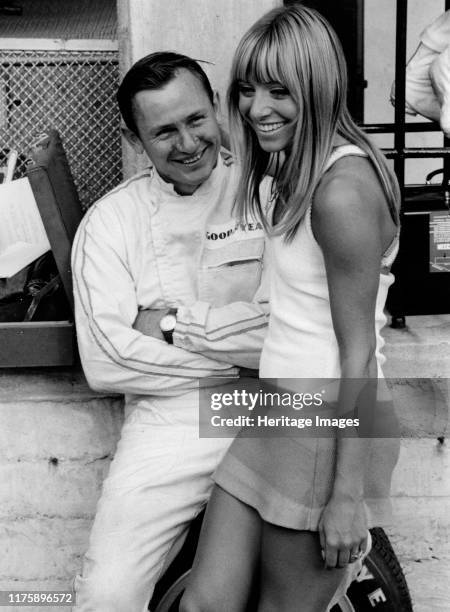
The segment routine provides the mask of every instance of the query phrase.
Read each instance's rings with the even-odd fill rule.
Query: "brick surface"
[[[114,447],[119,434],[123,416],[122,399],[104,399],[98,398],[84,401],[42,401],[0,402],[0,460],[22,460],[55,457],[59,459],[76,458],[93,458],[109,454]]]
[[[401,450],[398,463],[394,471],[392,485],[392,496],[400,498],[412,498],[416,499],[429,497],[439,499],[450,498],[450,450],[447,443],[441,444],[436,439],[409,439],[401,441]]]
[[[443,557],[450,559],[450,497],[438,497],[434,498],[428,497],[393,497],[394,521],[388,532],[396,551],[401,558],[417,561]]]
[[[68,518],[93,516],[103,480],[109,465],[109,459],[103,458],[88,462],[60,461],[56,464],[51,461],[41,460],[37,462],[30,462],[8,463],[0,466],[0,519],[40,516],[64,517]]]
[[[66,369],[62,368],[42,368],[0,369],[0,401],[10,401],[43,400],[50,399],[54,401],[59,399],[64,401],[106,397],[119,397],[115,394],[94,392],[90,389],[80,368],[75,367]]]
[[[29,518],[10,521],[0,520],[0,527],[0,581],[4,583],[16,580],[24,581],[29,580],[66,580],[75,575],[81,566],[82,555],[86,550],[91,521],[87,519]]]
[[[450,378],[450,315],[445,314],[441,315],[415,316],[406,318],[407,327],[403,329],[393,329],[386,326],[382,332],[387,342],[384,351],[387,358],[386,365],[383,369],[386,376],[405,377],[433,378],[435,377]]]
[[[448,413],[450,398],[450,379],[442,378],[409,378],[388,379],[396,413],[400,422],[401,435],[406,438],[436,438],[445,434],[447,429]]]
[[[410,591],[415,612],[448,612],[450,608],[450,497],[417,497],[393,497],[394,517],[394,522],[391,528],[387,530],[390,539],[404,572]]]
[[[445,559],[434,559],[423,561],[402,561],[402,565],[412,598],[414,612],[449,612],[450,608],[450,558]]]

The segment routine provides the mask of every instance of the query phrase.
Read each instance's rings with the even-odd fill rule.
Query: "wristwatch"
[[[165,340],[168,344],[173,344],[173,334],[177,321],[176,314],[177,316],[177,308],[170,308],[167,314],[162,317],[159,324],[160,325],[160,329]]]

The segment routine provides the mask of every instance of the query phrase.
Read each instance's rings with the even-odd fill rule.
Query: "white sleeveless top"
[[[339,378],[341,373],[338,345],[332,322],[324,258],[320,247],[314,237],[311,225],[311,206],[304,217],[292,242],[286,243],[281,235],[270,238],[271,260],[271,310],[268,333],[263,348],[260,365],[260,377],[265,378]],[[380,352],[385,344],[380,332],[386,321],[384,310],[388,289],[395,279],[388,270],[398,251],[398,233],[383,256],[380,267],[388,273],[380,273],[375,315],[376,355],[379,376],[382,376],[381,367],[385,359]],[[353,145],[344,145],[334,149],[326,166],[326,170],[342,157],[349,155],[366,156],[361,149]]]

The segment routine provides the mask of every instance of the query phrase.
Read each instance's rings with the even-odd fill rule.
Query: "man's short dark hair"
[[[207,76],[199,64],[187,56],[173,52],[164,51],[150,54],[137,61],[125,75],[118,89],[117,100],[122,117],[127,127],[137,135],[138,132],[133,110],[133,98],[139,91],[162,88],[175,77],[180,69],[185,69],[191,72],[202,84],[211,102],[213,102],[214,96],[211,85]]]

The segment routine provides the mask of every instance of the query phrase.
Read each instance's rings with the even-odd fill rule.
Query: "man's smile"
[[[204,154],[208,147],[206,147],[203,150],[189,157],[185,157],[180,159],[174,159],[175,162],[180,163],[186,166],[189,166],[194,165],[199,161],[201,160]]]

